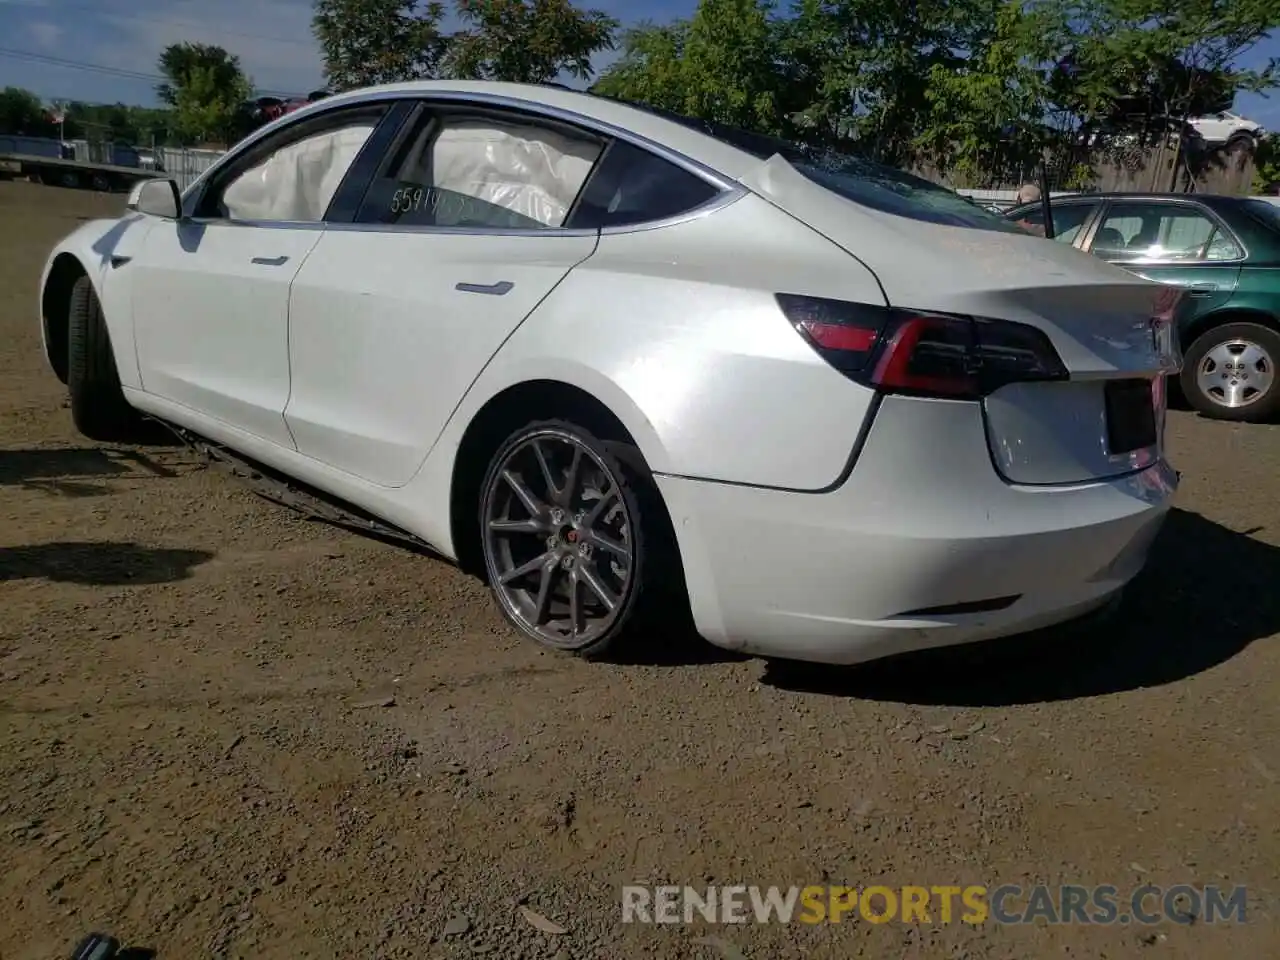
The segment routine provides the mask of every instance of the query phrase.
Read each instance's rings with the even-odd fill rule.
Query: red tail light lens
[[[885,392],[976,400],[1009,383],[1066,379],[1067,372],[1048,337],[1035,327],[1007,321],[924,313],[780,293],[776,300],[795,328],[825,360],[852,379]]]

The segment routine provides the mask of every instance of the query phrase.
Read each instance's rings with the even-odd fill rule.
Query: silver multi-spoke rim
[[[549,646],[573,650],[587,646],[607,632],[619,616],[629,591],[635,565],[632,520],[616,476],[588,446],[567,431],[545,430],[530,435],[509,450],[493,475],[484,500],[483,513],[486,559],[492,584],[507,614]]]
[[[1215,403],[1228,408],[1238,408],[1251,405],[1268,393],[1272,386],[1275,376],[1274,361],[1263,347],[1251,341],[1240,339],[1232,339],[1214,346],[1201,360],[1197,369],[1197,383],[1202,393]]]

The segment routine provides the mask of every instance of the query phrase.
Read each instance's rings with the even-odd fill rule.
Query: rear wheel
[[[101,441],[127,440],[137,428],[139,419],[124,398],[105,320],[100,303],[88,277],[83,275],[74,283],[70,299],[68,323],[68,383],[73,421],[77,429],[88,438]]]
[[[1197,337],[1186,352],[1180,383],[1188,402],[1206,416],[1225,420],[1259,422],[1273,418],[1280,410],[1280,391],[1276,366],[1280,358],[1280,334],[1266,326],[1247,322],[1234,322],[1212,328]]]
[[[512,433],[496,451],[481,489],[480,525],[487,580],[505,616],[523,634],[550,648],[591,659],[619,652],[651,621],[664,573],[672,569],[663,559],[672,545],[661,502],[648,470],[633,444],[602,440],[585,428],[563,419],[533,422]]]

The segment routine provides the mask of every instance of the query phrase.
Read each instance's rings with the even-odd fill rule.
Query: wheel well
[[[1203,334],[1213,328],[1235,322],[1255,323],[1280,333],[1280,321],[1270,314],[1260,311],[1234,309],[1211,314],[1197,319],[1186,331],[1182,339],[1184,352]]]
[[[454,464],[450,501],[450,520],[453,544],[459,567],[466,572],[483,577],[484,571],[478,503],[482,485],[492,457],[499,445],[515,430],[531,421],[558,418],[570,420],[588,429],[601,439],[621,441],[634,446],[634,440],[620,420],[600,401],[584,390],[558,381],[541,380],[525,382],[508,388],[490,399],[475,416],[462,437]]]
[[[48,361],[61,382],[67,383],[67,357],[70,303],[72,290],[77,280],[87,274],[83,266],[75,256],[63,252],[55,260],[41,295],[41,309],[47,357]]]

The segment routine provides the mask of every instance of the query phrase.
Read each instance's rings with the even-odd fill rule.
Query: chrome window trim
[[[647,151],[700,178],[716,188],[717,193],[701,205],[674,216],[641,223],[596,229],[570,229],[554,227],[539,229],[495,228],[490,229],[313,221],[235,221],[222,218],[188,218],[191,223],[287,229],[318,228],[339,231],[389,233],[437,233],[455,235],[504,236],[602,236],[634,233],[668,227],[706,216],[746,196],[749,192],[742,184],[673,149],[627,129],[564,108],[505,95],[451,91],[380,91],[337,100],[324,100],[284,116],[250,135],[204,172],[181,194],[184,208],[189,195],[203,189],[208,180],[266,139],[299,122],[309,122],[328,114],[389,101],[407,101],[511,109],[584,128],[588,132],[623,141]]]

